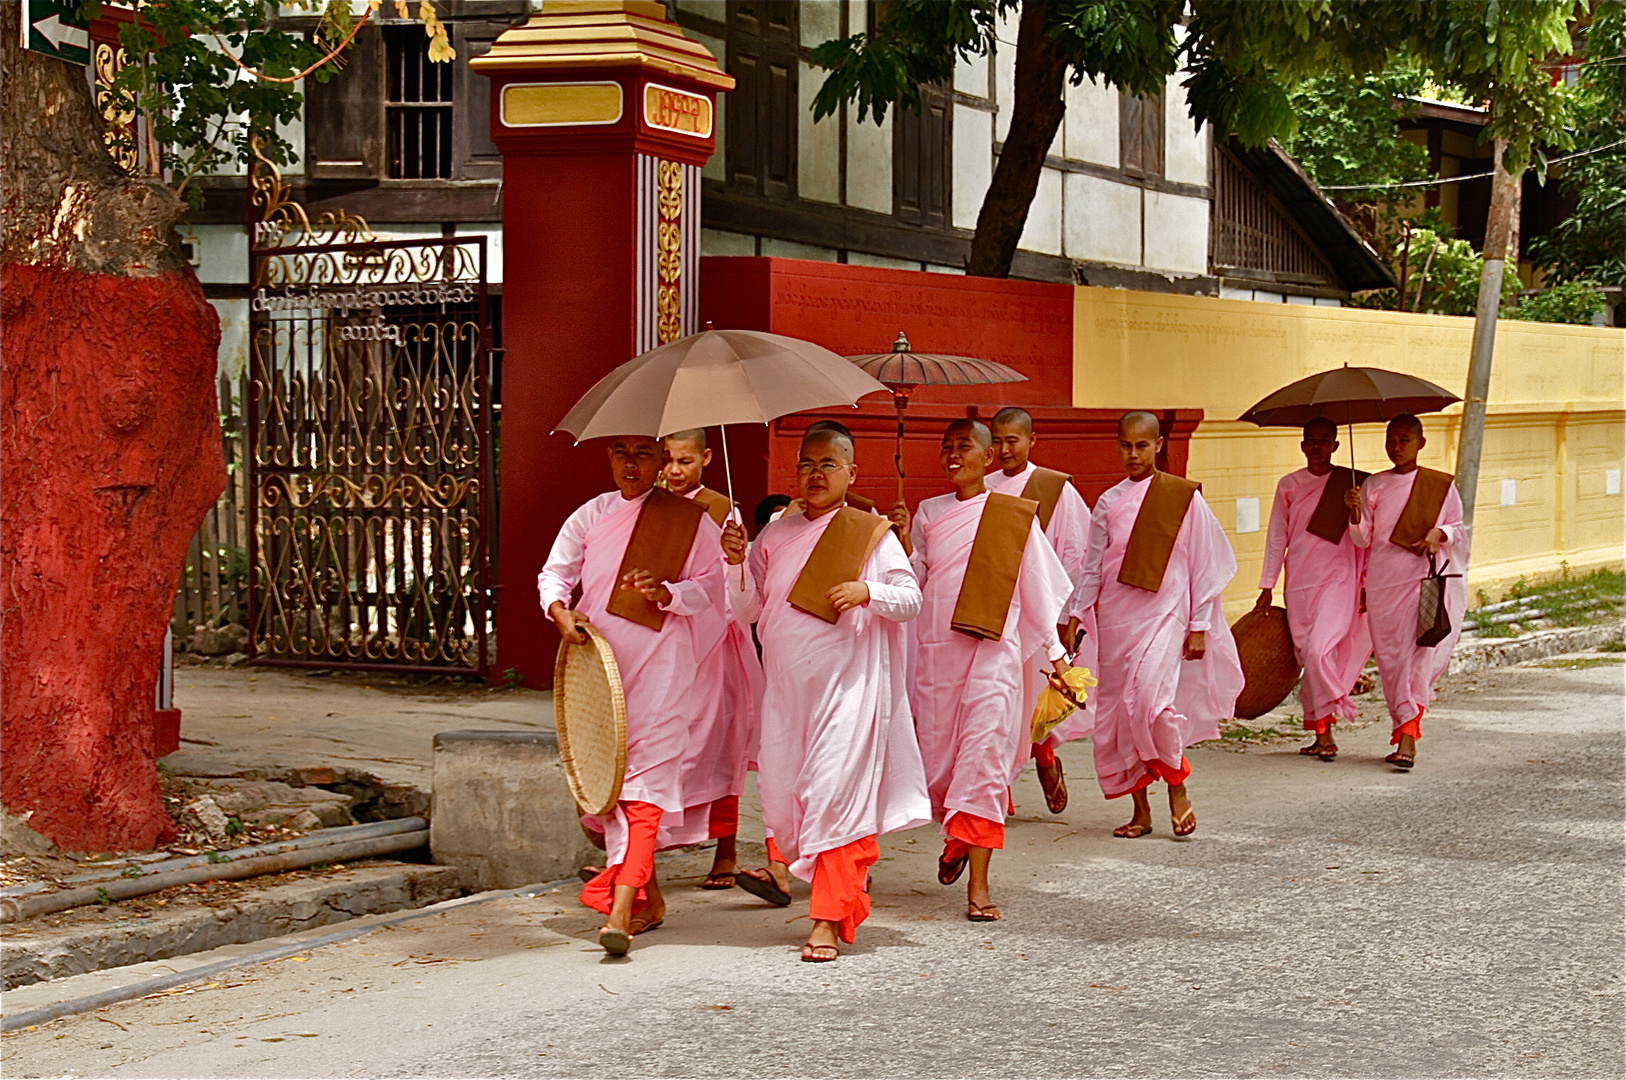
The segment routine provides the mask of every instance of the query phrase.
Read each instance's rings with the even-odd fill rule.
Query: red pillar
[[[699,329],[700,170],[715,148],[716,94],[734,85],[709,52],[666,18],[664,5],[650,0],[550,2],[524,25],[507,31],[471,66],[492,79],[492,133],[504,156],[503,370],[498,499],[499,513],[496,680],[517,669],[529,687],[549,685],[557,639],[536,598],[536,576],[562,523],[579,504],[611,487],[603,447],[551,432],[570,406],[603,375],[641,352]]]

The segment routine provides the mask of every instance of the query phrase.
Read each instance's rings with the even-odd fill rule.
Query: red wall
[[[906,333],[915,351],[969,356],[1002,362],[1028,375],[1028,382],[949,388],[923,387],[914,392],[905,415],[904,494],[909,505],[947,490],[938,461],[938,443],[946,423],[969,414],[986,420],[1004,405],[1021,405],[1034,414],[1038,439],[1033,458],[1041,464],[1072,473],[1089,501],[1122,477],[1116,446],[1117,410],[1071,408],[1073,371],[1072,286],[970,277],[771,258],[712,257],[701,260],[701,318],[720,328],[760,329],[813,341],[844,355],[888,351],[899,330]],[[737,500],[749,507],[767,491],[794,492],[794,460],[802,430],[815,419],[837,419],[853,430],[858,439],[859,493],[889,506],[899,491],[892,457],[896,449],[897,415],[890,394],[863,398],[857,410],[836,409],[786,418],[762,430],[730,428],[729,437]],[[1161,412],[1169,439],[1166,468],[1184,474],[1190,436],[1202,414],[1198,409]],[[720,456],[707,476],[709,486],[723,487]]]

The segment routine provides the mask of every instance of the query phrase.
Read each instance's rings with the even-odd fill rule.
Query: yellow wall
[[[1193,440],[1190,468],[1232,539],[1241,568],[1226,597],[1233,616],[1255,597],[1275,480],[1303,464],[1297,430],[1263,429],[1233,421],[1260,398],[1294,380],[1340,365],[1383,367],[1419,376],[1460,394],[1466,383],[1473,319],[1216,299],[1082,287],[1076,290],[1074,329],[1074,405],[1079,407],[1204,409],[1205,418]],[[1626,417],[1626,330],[1505,321],[1498,326],[1469,585],[1492,596],[1516,578],[1554,576],[1565,562],[1574,570],[1621,564],[1626,537],[1626,499],[1605,493],[1607,470],[1623,468]],[[1455,472],[1461,406],[1425,418],[1424,466]],[[1370,472],[1387,467],[1381,425],[1362,425],[1355,430],[1356,464]],[[1259,499],[1260,531],[1237,534],[1237,499]],[[1501,506],[1502,480],[1517,481],[1516,506]],[[1337,460],[1347,462],[1347,434]]]

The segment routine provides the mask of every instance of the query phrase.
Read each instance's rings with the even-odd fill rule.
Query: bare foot
[[[839,940],[835,923],[827,920],[817,920],[813,924],[808,940],[802,949],[801,958],[802,962],[828,962],[839,957]]]
[[[1153,831],[1149,801],[1144,788],[1132,793],[1133,815],[1129,822],[1113,831],[1114,837],[1133,839],[1149,834]]]
[[[1186,791],[1185,786],[1182,784],[1169,787],[1169,802],[1172,830],[1176,837],[1189,836],[1196,830],[1197,819]]]

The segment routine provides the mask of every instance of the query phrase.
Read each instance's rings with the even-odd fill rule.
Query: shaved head
[[[1316,434],[1321,434],[1336,440],[1338,433],[1338,427],[1335,421],[1326,417],[1315,417],[1303,426],[1303,437],[1307,439]]]
[[[966,432],[983,450],[990,450],[993,444],[993,437],[988,426],[976,420],[968,418],[951,422],[944,431],[944,438]]]
[[[702,427],[674,432],[664,437],[666,440],[674,442],[684,442],[693,444],[698,450],[704,450],[707,446],[706,432]]]
[[[1118,433],[1121,438],[1130,433],[1142,431],[1149,432],[1153,439],[1160,437],[1160,423],[1158,419],[1153,413],[1141,410],[1126,412],[1120,419],[1118,425]]]
[[[1033,434],[1033,423],[1031,415],[1022,407],[1005,407],[995,414],[991,423],[993,427],[1014,427],[1029,435]]]
[[[811,427],[804,433],[799,457],[807,458],[811,449],[827,446],[846,464],[852,464],[855,459],[855,450],[852,436],[843,429],[837,430]]]
[[[1413,414],[1405,413],[1388,420],[1387,431],[1392,432],[1403,430],[1413,431],[1420,439],[1424,433],[1423,425],[1419,418]]]

